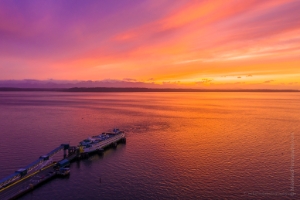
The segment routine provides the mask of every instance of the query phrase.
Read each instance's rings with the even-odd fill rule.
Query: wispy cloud
[[[169,82],[180,86],[197,82],[208,87],[218,84],[229,87],[238,76],[246,80],[244,85],[258,83],[262,87],[274,85],[280,87],[279,82],[283,82],[291,86],[300,87],[300,83],[290,84],[300,79],[300,36],[300,1],[296,0],[250,0],[238,2],[234,0],[196,1],[148,0],[142,1],[134,0],[113,2],[109,1],[76,1],[64,2],[31,0],[33,1],[0,1],[0,79],[40,79],[95,80],[114,79],[121,80],[125,77],[130,77],[127,81],[136,80],[150,81],[160,84]],[[268,79],[261,79],[259,75],[269,75]],[[214,81],[208,82],[202,81],[203,77]],[[264,83],[264,80],[277,80],[271,83]]]
[[[264,83],[270,83],[274,81],[275,80],[266,80],[268,81],[264,81]]]

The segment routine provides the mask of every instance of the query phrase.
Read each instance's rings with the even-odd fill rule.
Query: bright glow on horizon
[[[167,87],[220,88],[241,88],[300,89],[300,11],[300,1],[294,0],[273,0],[259,1],[255,0],[235,1],[175,1],[167,0],[161,1],[151,0],[141,1],[137,0],[121,1],[91,1],[65,2],[29,0],[21,1],[11,1],[5,0],[0,2],[0,80],[10,80],[31,79],[46,80],[50,79],[61,80],[101,80],[112,79],[140,83],[150,83],[163,84]]]

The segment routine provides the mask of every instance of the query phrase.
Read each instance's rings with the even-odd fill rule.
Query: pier
[[[37,160],[28,165],[23,168],[17,170],[12,174],[0,180],[0,200],[7,200],[16,199],[33,190],[43,184],[47,182],[56,177],[70,174],[66,167],[71,165],[72,161],[76,160],[83,159],[90,155],[87,153],[82,153],[80,147],[71,146],[68,144],[61,144],[61,145],[49,152],[49,153],[39,157]],[[50,158],[63,150],[63,159],[57,162],[52,161]],[[114,147],[120,142],[126,142],[126,138],[122,138],[121,140],[115,141],[108,145],[107,147],[114,146]],[[92,153],[102,153],[105,149],[99,149]]]

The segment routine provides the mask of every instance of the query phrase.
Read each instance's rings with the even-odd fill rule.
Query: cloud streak
[[[147,82],[151,81],[157,84],[169,83],[190,86],[204,79],[213,80],[210,84],[201,84],[208,87],[214,84],[228,86],[235,83],[237,77],[246,77],[242,85],[259,84],[265,88],[264,80],[276,80],[271,84],[280,87],[279,82],[287,84],[293,82],[293,86],[300,88],[299,80],[300,68],[300,23],[300,1],[294,0],[272,0],[261,1],[257,0],[237,1],[233,0],[223,1],[176,1],[166,0],[160,1],[152,0],[140,1],[136,0],[120,1],[68,1],[70,2],[29,0],[19,1],[11,1],[5,0],[0,2],[0,80],[15,79],[30,79],[95,80],[113,79],[122,80],[127,77],[128,81]]]

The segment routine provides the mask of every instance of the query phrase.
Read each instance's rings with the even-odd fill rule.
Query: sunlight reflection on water
[[[0,174],[1,178],[30,163],[62,143],[69,142],[73,145],[77,145],[79,141],[89,136],[117,127],[126,131],[128,143],[106,151],[103,156],[95,155],[86,160],[73,163],[71,167],[71,176],[67,179],[56,179],[25,196],[21,199],[171,199],[187,199],[220,198],[239,199],[243,198],[268,199],[294,198],[285,194],[291,191],[291,132],[294,132],[295,148],[295,178],[299,172],[299,162],[297,141],[299,141],[300,97],[299,93],[71,93],[49,92],[0,92],[0,137]],[[297,177],[294,181],[295,193],[299,190],[299,182]],[[99,184],[99,177],[103,180]]]

